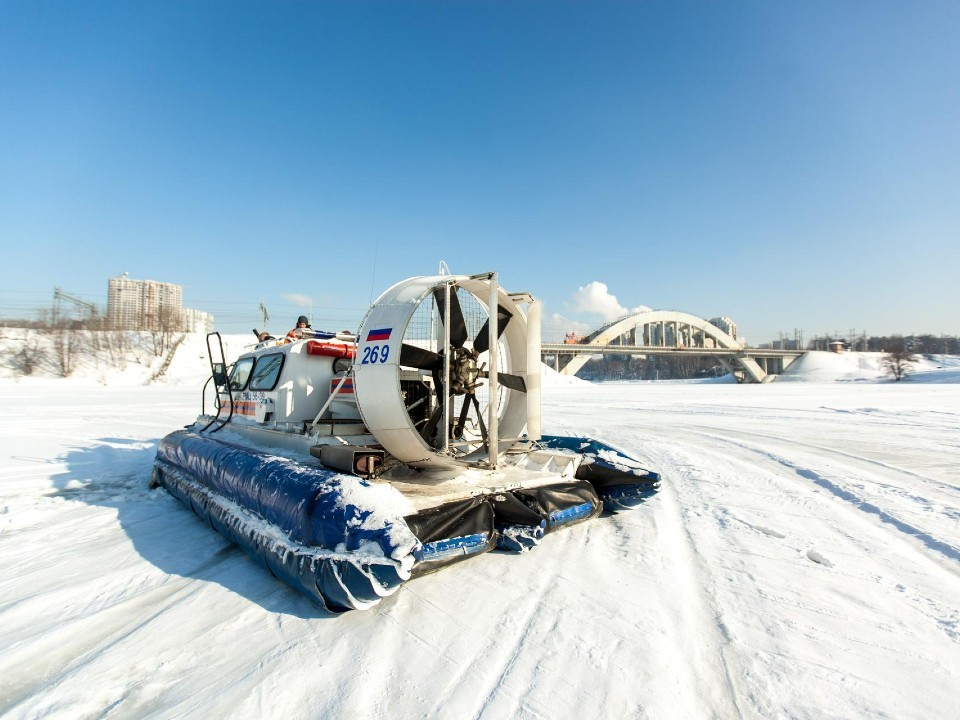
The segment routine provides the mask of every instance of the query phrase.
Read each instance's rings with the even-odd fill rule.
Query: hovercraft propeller
[[[539,324],[535,335],[529,334],[528,312],[519,303],[535,304],[528,295],[510,295],[498,287],[495,273],[473,276],[440,276],[415,278],[390,289],[375,302],[361,328],[361,354],[374,359],[356,368],[357,401],[366,424],[384,446],[393,445],[389,452],[413,464],[453,461],[477,462],[485,455],[491,465],[507,441],[516,442],[533,412],[539,425],[539,387],[530,395],[531,365],[539,381]],[[387,385],[393,383],[393,397],[399,396],[399,403],[394,403]]]
[[[429,371],[432,375],[437,402],[437,406],[421,431],[421,437],[429,443],[436,445],[435,436],[437,427],[444,414],[444,384],[448,382],[449,392],[454,396],[464,396],[458,417],[451,427],[451,438],[461,439],[472,408],[475,413],[474,424],[479,427],[485,449],[489,448],[489,438],[478,398],[477,391],[490,374],[479,360],[480,355],[489,351],[490,317],[485,321],[469,347],[466,343],[469,337],[463,312],[457,293],[458,285],[452,282],[449,286],[449,315],[446,306],[447,288],[444,284],[437,287],[432,292],[442,324],[445,317],[449,322],[449,346],[437,352],[406,343],[401,346],[400,365]],[[497,372],[499,383],[510,389],[526,393],[524,377],[509,373]],[[513,316],[506,308],[498,305],[497,318],[498,340]],[[444,379],[445,354],[450,356],[448,377]]]
[[[463,397],[459,414],[451,426],[450,437],[456,440],[462,438],[471,410],[475,413],[474,424],[479,428],[485,450],[489,448],[489,440],[476,390],[483,386],[482,379],[491,377],[485,363],[479,364],[480,355],[490,349],[490,317],[485,321],[470,346],[466,345],[469,336],[460,301],[457,297],[457,283],[437,285],[432,292],[442,324],[444,317],[449,319],[449,346],[437,352],[406,343],[400,346],[400,365],[428,371],[432,374],[437,406],[420,432],[421,438],[436,447],[436,429],[444,415],[444,383],[448,383],[450,394]],[[497,379],[504,387],[522,392],[528,390],[522,376],[498,372]],[[513,316],[507,308],[497,305],[497,338],[501,336]],[[445,355],[450,356],[449,375],[444,379]],[[448,292],[450,300],[449,315],[447,311]]]

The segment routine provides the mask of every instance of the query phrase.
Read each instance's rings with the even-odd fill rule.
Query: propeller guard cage
[[[473,402],[479,415],[475,392],[477,385],[489,384],[486,373],[490,355],[483,346],[478,354],[465,336],[463,315],[458,301],[450,303],[449,316],[456,329],[458,312],[460,331],[453,330],[448,348],[439,340],[437,352],[405,345],[414,315],[423,303],[432,303],[436,297],[439,337],[444,338],[443,329],[445,286],[449,284],[451,296],[460,288],[469,293],[490,318],[491,276],[439,275],[409,278],[387,289],[372,305],[361,325],[358,336],[358,356],[354,365],[354,385],[357,404],[365,425],[387,452],[403,463],[416,467],[473,464],[487,455],[467,452],[452,437],[448,448],[424,438],[414,423],[409,393],[403,391],[400,383],[419,372],[421,377],[444,383],[442,370],[427,371],[423,365],[401,365],[401,353],[430,357],[435,365],[449,355],[449,374],[446,380],[450,399],[450,412],[439,413],[438,423],[446,422],[448,428],[463,420],[452,411],[454,397],[463,397],[462,403]],[[539,318],[531,318],[537,327],[528,327],[528,314],[514,297],[497,287],[499,325],[498,372],[512,374],[500,383],[498,417],[499,452],[510,448],[529,426],[540,430]],[[483,438],[470,449],[483,450],[486,432]],[[474,341],[485,346],[479,339],[487,330],[485,325]],[[517,384],[525,385],[526,392],[508,387]],[[526,302],[533,300],[527,295],[517,297]],[[531,336],[537,348],[528,347]]]

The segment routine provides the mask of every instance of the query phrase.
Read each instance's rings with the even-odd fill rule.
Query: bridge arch
[[[681,349],[704,348],[726,349],[735,354],[741,353],[745,348],[732,336],[703,318],[688,313],[671,310],[648,310],[623,317],[608,323],[585,338],[580,344],[603,346],[617,344],[651,347],[665,347]],[[756,382],[760,382],[765,374],[752,358],[737,357],[737,363]],[[590,354],[575,354],[560,372],[567,375],[575,375],[590,359]]]

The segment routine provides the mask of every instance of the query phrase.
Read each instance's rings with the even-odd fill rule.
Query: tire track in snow
[[[888,579],[889,572],[882,567],[878,568],[880,575],[874,578],[874,582],[884,582],[888,590],[895,590],[906,602],[908,607],[922,618],[927,626],[946,636],[953,642],[960,643],[960,615],[952,603],[939,602],[935,597],[938,593],[944,597],[955,597],[960,588],[957,583],[957,573],[952,564],[946,566],[899,532],[900,545],[912,553],[916,553],[930,569],[935,570],[935,576],[947,583],[948,590],[934,582],[926,593],[908,587],[896,580]],[[709,433],[690,430],[693,435],[706,438],[721,446],[731,447],[760,457],[778,467],[784,467],[803,476],[797,469],[814,473],[819,479],[820,475],[764,448],[757,448],[745,443]],[[852,531],[847,521],[835,522],[824,520],[830,528],[866,554],[874,552],[877,546],[865,540],[862,534]],[[883,532],[884,524],[869,521],[862,508],[845,502],[841,507],[854,512],[859,520],[877,532]],[[837,507],[832,504],[825,505],[822,498],[816,502],[827,508],[827,512],[813,514],[819,518],[829,518],[835,515]],[[785,496],[796,495],[796,488],[790,487],[781,492]],[[775,474],[768,479],[775,482],[784,479],[782,475]],[[883,647],[884,651],[898,654],[902,652],[895,648]],[[811,552],[819,556],[817,551],[808,548],[805,555],[809,560]],[[776,602],[784,602],[783,598],[774,598],[761,594]],[[710,449],[702,447],[707,452],[718,452]],[[797,607],[810,608],[802,603]],[[822,608],[814,611],[820,613],[825,612]],[[746,526],[755,527],[741,520]]]
[[[92,675],[104,676],[108,681],[104,686],[117,695],[109,712],[97,705],[104,716],[123,708],[122,713],[134,717],[140,715],[132,709],[143,702],[140,698],[140,687],[149,675],[149,660],[142,660],[138,683],[131,683],[126,679],[131,670],[122,670],[117,678],[99,668],[104,665],[112,669],[111,654],[128,657],[132,654],[122,646],[159,632],[151,628],[157,623],[176,624],[179,632],[183,617],[192,627],[189,643],[222,658],[222,654],[215,648],[221,643],[204,644],[201,638],[222,628],[241,623],[244,617],[262,618],[262,609],[247,603],[240,612],[227,615],[194,614],[187,611],[196,598],[207,596],[210,583],[197,581],[191,574],[183,576],[166,576],[163,583],[119,599],[113,588],[108,587],[104,594],[94,597],[89,604],[95,606],[101,597],[115,600],[107,606],[84,609],[82,614],[43,632],[39,639],[24,643],[27,656],[16,661],[17,671],[6,670],[0,663],[0,674],[8,679],[16,672],[31,676],[33,684],[25,678],[14,687],[8,682],[8,689],[14,689],[15,696],[4,695],[0,711],[27,711],[18,716],[28,718],[34,715],[33,709],[19,707],[27,699],[83,697],[85,702],[98,702],[85,698],[83,685],[74,690],[81,677]],[[193,573],[201,574],[247,560],[235,546],[226,545],[195,566]],[[193,650],[181,655],[184,648],[178,645],[173,650],[175,663],[192,662],[186,674],[190,673],[196,665]],[[237,673],[228,675],[229,684],[235,684]],[[162,695],[167,691],[154,688],[153,692]],[[285,588],[277,587],[277,592],[290,592]],[[32,670],[23,671],[24,663]],[[269,653],[276,654],[275,647]]]
[[[215,649],[225,637],[247,638],[248,644],[262,627],[265,617],[263,610],[255,605],[245,603],[241,612],[208,624],[193,638],[194,644],[200,644],[204,635],[214,636],[210,646],[211,663],[202,658],[194,660],[193,666],[209,667],[225,663],[232,666],[212,681],[203,681],[201,688],[204,692],[186,692],[163,703],[165,710],[187,717],[213,718],[222,717],[277,717],[296,716],[304,711],[301,705],[287,713],[282,704],[295,705],[298,697],[287,685],[281,698],[263,692],[270,701],[269,705],[254,712],[249,706],[256,703],[257,689],[275,683],[278,678],[288,678],[292,672],[314,669],[311,664],[321,658],[326,659],[337,650],[310,632],[309,621],[295,624],[303,627],[304,634],[271,642],[272,636],[260,639],[260,652],[252,662],[250,657],[225,658],[223,653]],[[310,691],[302,692],[303,698],[308,698],[314,711],[305,716],[312,717],[337,716],[338,708],[315,705],[317,700]],[[138,717],[137,707],[128,707],[125,699],[125,710],[131,717]],[[284,594],[292,592],[289,588],[278,586],[275,592]],[[337,643],[349,643],[349,638],[340,633]],[[290,672],[281,672],[283,665],[291,665]],[[356,716],[372,716],[358,710]],[[211,686],[217,689],[210,693]]]
[[[860,640],[858,630],[843,636],[839,644],[834,644],[827,627],[843,627],[849,618],[821,601],[806,602],[802,589],[794,586],[794,578],[817,572],[804,570],[788,544],[781,544],[775,534],[757,532],[752,538],[731,530],[724,518],[722,498],[731,492],[753,487],[761,477],[741,470],[738,466],[750,462],[708,445],[677,448],[675,443],[664,443],[659,462],[666,474],[665,485],[675,486],[687,533],[695,546],[702,544],[705,551],[695,560],[702,566],[695,577],[710,579],[702,584],[706,602],[723,624],[717,629],[726,644],[719,645],[737,709],[728,713],[711,708],[710,717],[775,717],[785,700],[798,716],[818,716],[826,709],[811,707],[801,684],[805,681],[818,681],[843,669],[839,664],[824,664],[812,671],[809,660],[797,651],[791,637],[801,633],[813,646],[834,646],[825,656],[848,652]],[[772,555],[757,554],[764,544],[755,538],[761,534],[769,539]],[[790,669],[800,663],[805,677],[797,686]],[[781,609],[784,602],[792,604],[802,612]],[[827,624],[808,613],[826,613]],[[671,596],[686,598],[682,591],[667,590]],[[792,517],[794,523],[804,523],[802,516]],[[771,573],[771,563],[783,566]],[[717,497],[709,497],[705,491],[712,491]],[[767,601],[758,605],[757,598]]]
[[[61,625],[52,631],[48,631],[19,651],[8,651],[0,662],[0,675],[6,679],[0,712],[12,712],[24,701],[37,695],[40,688],[48,688],[54,691],[64,679],[85,666],[95,657],[159,616],[169,611],[172,607],[199,590],[191,578],[179,578],[149,591],[140,593],[92,614],[87,614],[71,621],[69,627]]]
[[[509,696],[504,690],[505,683],[512,673],[521,655],[531,640],[529,633],[525,632],[515,636],[514,642],[506,644],[498,644],[500,658],[497,664],[498,670],[495,677],[491,678],[491,682],[486,683],[489,688],[485,691],[477,709],[472,717],[477,720],[485,716],[489,708],[502,696]],[[546,605],[536,600],[529,600],[524,608],[520,625],[525,628],[530,628],[544,609]],[[516,697],[510,697],[513,707],[509,716],[516,717],[516,709],[521,705]],[[548,583],[540,582],[540,591],[534,597],[539,598]]]
[[[531,575],[530,569],[517,577],[534,578],[534,582],[524,585],[521,594],[510,602],[506,633],[494,634],[478,632],[453,617],[457,624],[466,627],[485,643],[483,651],[477,653],[491,664],[491,671],[483,680],[473,702],[457,707],[460,715],[477,719],[491,715],[517,717],[522,709],[524,717],[537,716],[548,717],[525,704],[523,696],[508,692],[506,688],[520,664],[526,660],[525,654],[531,647],[539,652],[540,657],[549,657],[552,651],[538,640],[532,630],[541,618],[549,617],[557,612],[547,591],[557,578],[557,567],[551,563],[540,563]],[[465,685],[469,685],[469,675],[476,672],[476,659],[471,657],[467,663],[460,657],[455,662],[457,672],[449,681],[429,714],[435,717],[445,717],[444,704]],[[553,556],[562,556],[564,549],[557,541],[570,540],[569,533],[585,529],[579,526],[561,531],[561,535],[550,535],[544,540],[554,545]],[[558,676],[555,672],[545,668],[538,662],[534,674],[537,678],[543,676]],[[510,703],[510,712],[505,712],[502,706],[493,707],[504,699]],[[528,558],[504,556],[503,560],[514,561]],[[520,632],[511,630],[516,627]]]
[[[417,682],[410,692],[425,692],[431,703],[416,717],[551,717],[561,708],[571,708],[586,700],[592,709],[615,707],[608,716],[623,716],[638,706],[635,691],[598,696],[593,678],[613,675],[636,679],[637,670],[623,666],[623,653],[615,653],[621,639],[609,633],[636,631],[637,624],[626,619],[633,613],[648,615],[649,601],[632,602],[595,583],[617,578],[605,573],[610,567],[607,556],[611,518],[602,518],[548,535],[542,547],[520,557],[498,553],[474,560],[444,574],[430,577],[431,587],[421,594],[419,581],[404,586],[397,602],[384,608],[384,614],[428,653],[416,651],[407,656],[410,662],[422,661],[436,682],[428,688]],[[563,576],[572,557],[582,564],[598,554],[603,555],[598,572]],[[579,674],[569,674],[569,656],[584,664]],[[645,644],[643,640],[624,634],[627,645]],[[427,597],[444,599],[442,603],[426,602]]]
[[[899,518],[893,513],[865,499],[848,488],[818,472],[793,462],[785,457],[769,450],[755,447],[741,441],[702,431],[687,430],[751,452],[769,459],[781,466],[789,469],[805,479],[809,480],[860,511],[876,516],[883,522],[893,527],[901,533],[916,538],[926,547],[953,561],[960,561],[960,549],[949,543]],[[874,461],[845,453],[837,452],[847,458],[873,464]],[[917,496],[910,496],[910,499],[923,500]],[[826,451],[830,449],[813,446]]]
[[[814,450],[820,453],[827,453],[866,464],[873,465],[894,473],[899,476],[907,476],[915,478],[930,484],[941,490],[950,494],[951,501],[958,490],[958,486],[912,470],[878,460],[820,444],[805,442],[781,436],[742,430],[730,430],[724,429],[721,435],[716,427],[703,425],[701,426],[685,426],[677,429],[688,432],[700,432],[705,435],[719,439],[729,440],[731,436],[758,438],[768,443],[783,444]]]
[[[457,667],[462,664],[462,659],[449,654],[447,650],[430,639],[426,633],[406,622],[404,618],[398,617],[399,613],[395,612],[391,605],[395,600],[388,598],[382,602],[374,611],[380,616],[391,622],[404,634],[419,644],[431,650],[439,657]],[[400,594],[413,595],[417,602],[429,606],[430,612],[439,614],[459,627],[463,631],[469,632],[470,628],[453,615],[445,611],[436,604],[417,592],[406,583],[400,586]]]
[[[827,490],[835,496],[849,503],[860,510],[877,516],[882,521],[891,525],[901,532],[915,537],[927,547],[954,561],[960,560],[960,550],[913,525],[898,518],[888,511],[860,497],[851,491],[832,481],[815,471],[798,467],[788,461],[782,459],[778,460],[785,466],[794,469],[797,474],[812,481],[819,486]]]
[[[665,483],[658,495],[662,500],[662,513],[658,522],[659,535],[676,555],[672,573],[678,588],[670,595],[683,598],[684,604],[679,608],[682,621],[677,626],[688,628],[682,655],[700,659],[692,669],[695,691],[701,702],[707,705],[707,716],[715,718],[726,717],[743,717],[746,709],[741,707],[742,694],[733,677],[742,675],[734,653],[729,652],[732,640],[723,609],[718,602],[717,584],[708,563],[700,551],[685,511],[686,504],[680,497],[681,491],[688,492],[697,486],[695,482],[685,482],[691,464],[674,449],[656,453]],[[720,659],[720,669],[709,662],[710,656]],[[697,504],[706,507],[702,497],[696,497]],[[726,691],[718,696],[715,690],[722,687]],[[680,469],[675,476],[673,469]]]

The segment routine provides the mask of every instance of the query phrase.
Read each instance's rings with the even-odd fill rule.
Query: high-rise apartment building
[[[182,308],[182,286],[150,280],[134,280],[125,274],[108,280],[107,323],[112,329],[139,330],[169,329],[189,331],[209,331],[213,323],[212,315],[200,311]]]
[[[730,317],[722,316],[709,320],[710,323],[724,332],[734,339],[737,340],[737,325]]]

